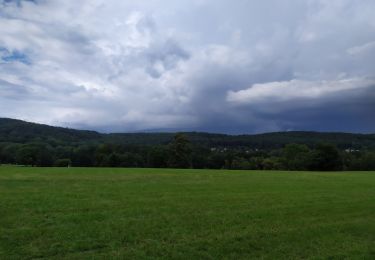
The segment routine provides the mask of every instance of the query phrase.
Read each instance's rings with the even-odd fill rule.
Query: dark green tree
[[[226,158],[225,154],[218,152],[213,152],[208,158],[208,168],[215,169],[220,169],[225,167],[226,162]]]
[[[250,161],[242,157],[237,157],[232,160],[231,169],[246,170],[250,170],[252,169],[252,165],[251,165]]]
[[[324,144],[319,144],[316,148],[312,153],[311,156],[311,160],[309,169],[311,170],[318,171],[335,171],[342,170],[343,164],[342,158],[339,151],[338,150],[335,145],[329,144]]]
[[[126,152],[123,154],[121,154],[119,159],[120,161],[120,166],[123,167],[144,167],[144,157],[138,153],[132,152]]]
[[[282,157],[282,162],[284,166],[285,169],[290,170],[307,170],[309,166],[310,162],[310,150],[306,145],[300,144],[287,144],[283,150]]]
[[[168,166],[172,168],[191,168],[192,166],[192,158],[191,160],[192,151],[190,142],[186,135],[182,134],[183,133],[179,133],[174,136],[174,137],[173,141],[169,144],[169,155]]]
[[[107,167],[120,167],[122,162],[122,155],[121,155],[117,153],[111,153],[109,154],[104,156],[103,160],[101,162],[100,166]]]
[[[192,147],[192,167],[198,169],[203,169],[208,167],[208,158],[210,154],[210,149],[207,148],[200,145],[196,145]]]
[[[17,151],[23,146],[20,144],[10,143],[6,143],[3,147],[1,153],[1,162],[4,163],[14,164],[16,163]]]
[[[360,169],[363,170],[375,170],[375,152],[366,151],[362,156],[361,160],[361,164]]]
[[[167,158],[168,160],[168,150],[166,146],[164,146],[158,145],[160,146],[155,146],[149,149],[147,157],[147,166],[153,168],[166,168],[168,165]]]
[[[262,169],[265,170],[278,170],[282,169],[282,165],[279,158],[277,157],[268,157],[270,158],[265,158],[262,163]]]
[[[54,158],[53,160],[52,152],[46,145],[42,144],[25,144],[17,150],[16,159],[16,163],[19,164],[23,165],[40,166],[52,166],[53,164]]]
[[[78,166],[83,167],[81,166],[89,167],[94,165],[95,157],[95,147],[86,145],[82,145],[84,146],[79,146],[78,148],[74,149],[73,154],[73,161],[72,159],[73,166]]]

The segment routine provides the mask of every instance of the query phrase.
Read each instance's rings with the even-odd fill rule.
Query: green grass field
[[[375,259],[375,172],[344,172],[336,173],[191,170],[68,168],[40,168],[0,167],[0,259],[44,258],[51,259],[148,259],[153,258],[176,259],[244,259],[254,258],[277,259],[299,259],[303,258],[326,259]]]

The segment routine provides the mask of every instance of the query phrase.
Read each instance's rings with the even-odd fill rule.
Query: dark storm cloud
[[[238,133],[290,130],[325,130],[367,132],[375,131],[372,116],[374,111],[375,45],[375,20],[373,15],[374,1],[335,0],[331,1],[315,0],[221,1],[203,0],[181,1],[104,1],[100,0],[80,1],[67,0],[63,1],[2,1],[0,12],[0,84],[1,116],[16,117],[39,122],[107,131],[178,130],[197,130]],[[19,107],[20,99],[25,103]]]
[[[276,122],[280,130],[305,130],[312,129],[322,131],[328,131],[334,129],[343,131],[366,132],[371,132],[375,125],[372,119],[375,108],[375,80],[352,79],[352,80],[325,81],[319,82],[292,81],[284,82],[277,82],[255,85],[248,89],[236,92],[230,92],[227,99],[238,109],[242,111],[238,114],[246,113],[270,122]],[[305,91],[297,91],[302,87]]]

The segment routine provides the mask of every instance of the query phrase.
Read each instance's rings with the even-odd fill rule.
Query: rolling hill
[[[61,144],[91,144],[110,143],[134,145],[146,145],[168,144],[172,139],[175,133],[116,133],[106,134],[93,131],[71,129],[28,122],[20,120],[5,118],[0,118],[0,142],[26,143],[37,142],[44,142],[53,146]],[[334,144],[341,149],[348,148],[375,148],[375,134],[334,133],[324,132],[293,131],[289,132],[279,132],[249,135],[235,135],[217,134],[197,132],[185,132],[193,144],[198,144],[208,147],[242,147],[246,146],[261,149],[268,149],[279,148],[290,143],[302,143],[311,146],[324,142]]]

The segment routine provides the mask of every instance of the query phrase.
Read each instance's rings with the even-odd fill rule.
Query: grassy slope
[[[207,259],[264,257],[269,259],[292,258],[340,258],[344,257],[375,259],[375,173],[302,173],[280,172],[253,172],[201,170],[110,169],[68,169],[0,167],[0,259],[15,258],[56,258],[77,259],[97,257],[122,258],[145,258],[149,257],[190,259],[203,258]]]

